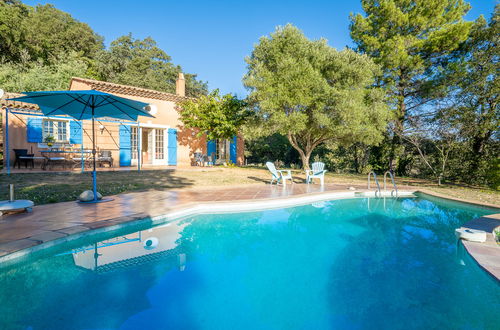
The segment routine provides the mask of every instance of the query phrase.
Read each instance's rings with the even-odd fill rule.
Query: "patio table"
[[[48,166],[52,163],[61,162],[62,160],[63,164],[63,168],[64,166],[64,161],[68,160],[69,155],[78,154],[89,154],[92,152],[88,150],[80,151],[82,150],[42,150],[40,152],[45,159],[44,165],[43,163],[42,166],[42,170],[46,170]]]

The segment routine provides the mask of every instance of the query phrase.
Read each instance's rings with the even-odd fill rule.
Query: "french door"
[[[139,152],[141,156],[141,164],[163,165],[167,165],[167,128],[141,127],[140,128],[132,126],[131,129],[132,164],[137,164]]]

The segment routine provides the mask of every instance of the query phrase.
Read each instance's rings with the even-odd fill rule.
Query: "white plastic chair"
[[[310,170],[306,170],[306,181],[307,183],[311,183],[313,178],[319,178],[320,180],[321,185],[324,185],[324,175],[328,171],[324,170],[325,164],[322,162],[316,162],[312,164],[312,168]]]
[[[293,185],[293,180],[291,172],[291,170],[277,170],[273,162],[266,162],[266,165],[268,169],[271,173],[272,174],[272,178],[270,183],[273,184],[275,180],[277,184],[281,181],[283,185],[286,185],[286,180],[290,180]]]

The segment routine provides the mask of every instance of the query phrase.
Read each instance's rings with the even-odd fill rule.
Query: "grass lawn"
[[[104,195],[111,195],[134,191],[176,189],[196,189],[217,186],[249,184],[268,184],[270,177],[268,170],[255,168],[208,168],[199,170],[184,169],[166,170],[126,171],[98,172],[98,190]],[[75,200],[82,191],[91,188],[91,173],[52,173],[16,173],[9,176],[5,174],[0,174],[0,200],[8,200],[8,183],[14,183],[16,188],[16,199],[32,199],[37,205],[42,204]],[[425,188],[446,195],[471,200],[500,205],[500,192],[491,190],[485,188],[456,185],[445,185],[438,187],[435,183],[424,180],[405,178],[397,178],[397,185],[407,185]],[[328,173],[326,182],[331,183],[366,185],[367,180],[365,175],[356,175],[334,174]],[[295,171],[294,176],[296,182],[304,182],[305,176],[301,171]]]

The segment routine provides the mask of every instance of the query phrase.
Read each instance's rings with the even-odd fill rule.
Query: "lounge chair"
[[[266,162],[266,165],[268,169],[271,173],[272,174],[272,178],[270,183],[273,184],[275,180],[277,184],[281,181],[283,185],[286,185],[286,180],[290,180],[292,184],[293,183],[293,179],[290,170],[277,170],[273,162]]]
[[[321,179],[320,180],[321,185],[324,185],[324,175],[328,171],[324,170],[325,164],[322,162],[316,162],[314,164],[313,162],[311,169],[307,170],[306,171],[306,183],[312,183],[312,179],[317,178]]]

